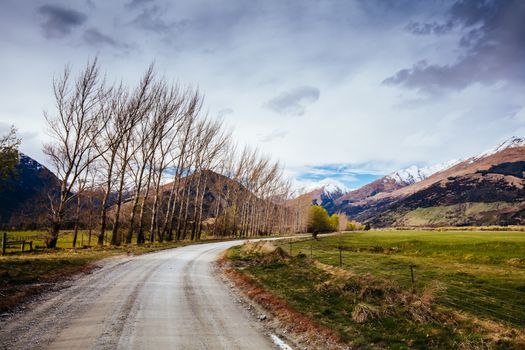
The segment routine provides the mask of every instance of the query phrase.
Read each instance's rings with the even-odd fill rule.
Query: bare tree
[[[100,174],[102,179],[101,183],[104,188],[104,195],[100,207],[100,217],[99,224],[98,245],[103,245],[107,226],[107,213],[110,207],[110,197],[115,185],[115,179],[118,178],[117,159],[124,135],[129,128],[127,119],[122,111],[129,94],[121,83],[118,87],[112,89],[101,104],[101,111],[107,121],[104,126],[95,144],[97,150],[101,156],[103,166],[100,169]]]
[[[222,121],[212,119],[201,113],[203,99],[198,90],[184,89],[155,76],[153,66],[149,66],[136,88],[130,89],[121,83],[107,88],[99,76],[96,60],[89,64],[76,81],[72,85],[68,68],[61,78],[54,81],[54,90],[57,103],[57,117],[46,116],[53,142],[44,148],[61,180],[60,193],[52,197],[52,222],[48,244],[54,247],[70,200],[77,195],[76,207],[67,209],[74,214],[74,246],[81,223],[82,209],[92,213],[98,209],[98,244],[102,245],[107,238],[106,231],[112,229],[111,244],[120,244],[126,228],[125,241],[129,245],[136,234],[138,244],[144,243],[148,232],[150,241],[190,239],[198,241],[206,230],[214,235],[253,236],[301,229],[302,211],[290,204],[290,183],[284,178],[281,166],[257,150],[246,147],[239,153]],[[90,231],[96,228],[91,218],[88,224],[83,223]]]
[[[57,110],[55,115],[44,114],[52,141],[44,146],[44,152],[48,157],[53,168],[61,183],[59,196],[50,195],[51,219],[51,225],[46,243],[49,248],[55,248],[63,221],[66,206],[74,195],[72,189],[78,178],[100,154],[96,152],[91,152],[95,140],[99,135],[106,122],[100,109],[100,100],[104,98],[106,93],[103,82],[99,79],[99,71],[96,58],[87,65],[75,81],[71,82],[70,70],[66,68],[60,78],[54,81],[53,87]]]
[[[181,93],[180,89],[176,86],[169,87],[164,85],[160,97],[156,120],[158,120],[157,126],[159,130],[159,143],[152,157],[153,163],[153,175],[154,197],[151,211],[150,234],[150,242],[154,241],[156,232],[159,241],[163,240],[162,233],[159,227],[158,212],[161,198],[163,194],[161,190],[161,182],[167,168],[173,165],[175,159],[168,156],[173,153],[173,149],[179,136],[179,132],[185,127],[184,118],[188,115],[187,94]]]
[[[126,243],[129,244],[131,243],[136,226],[136,216],[144,185],[144,181],[149,177],[148,166],[155,150],[158,138],[156,134],[156,129],[152,125],[154,119],[150,117],[151,108],[148,115],[140,121],[140,126],[131,141],[134,152],[131,152],[130,169],[131,175],[133,179],[134,191],[134,195],[131,208],[128,231],[126,237]],[[137,240],[138,243],[144,243],[143,235],[138,235]],[[146,186],[149,190],[149,180]],[[147,195],[142,197],[144,201]],[[141,215],[141,223],[143,221]]]
[[[117,152],[120,162],[119,181],[118,186],[114,221],[112,231],[112,244],[115,245],[121,244],[118,233],[119,229],[119,222],[126,177],[128,168],[132,155],[136,150],[132,148],[133,144],[132,140],[134,136],[135,129],[142,119],[146,117],[151,107],[153,106],[154,96],[156,92],[152,87],[154,78],[153,66],[150,66],[144,75],[138,87],[129,100],[124,102],[121,110],[117,114],[122,114],[121,119],[125,121],[125,126],[122,130],[120,142]]]

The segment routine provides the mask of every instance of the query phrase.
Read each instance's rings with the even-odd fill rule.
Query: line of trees
[[[101,75],[98,61],[94,60],[88,64],[76,78],[72,78],[71,70],[66,68],[61,76],[53,82],[56,112],[45,114],[51,142],[43,147],[53,170],[60,180],[60,190],[49,195],[50,211],[50,225],[47,245],[52,248],[56,246],[60,231],[68,223],[74,227],[73,247],[80,229],[87,229],[95,234],[98,244],[103,245],[109,234],[111,244],[131,243],[134,238],[137,243],[191,239],[200,239],[204,231],[216,236],[237,236],[242,237],[294,231],[298,227],[296,210],[286,204],[290,194],[290,184],[283,176],[281,165],[256,150],[245,147],[238,150],[231,137],[231,133],[220,120],[211,119],[203,111],[203,97],[197,89],[184,88],[156,76],[153,65],[146,70],[137,86],[130,88],[122,83],[109,85]]]

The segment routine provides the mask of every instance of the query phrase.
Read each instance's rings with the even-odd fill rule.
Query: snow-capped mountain
[[[525,138],[513,136],[494,148],[482,153],[479,155],[470,158],[469,161],[471,163],[475,162],[475,161],[492,155],[502,151],[506,149],[521,147],[525,147]]]
[[[296,188],[300,189],[300,192],[305,193],[316,191],[321,191],[326,194],[337,193],[345,193],[351,190],[341,182],[337,180],[329,178],[326,178],[319,181],[304,182],[296,181],[295,186]]]
[[[39,171],[46,168],[44,166],[35,160],[21,152],[19,152],[19,156],[20,164],[26,168],[35,171]]]
[[[436,173],[447,169],[461,162],[461,160],[455,160],[452,160],[440,163],[425,167],[420,168],[414,165],[404,169],[399,170],[387,175],[387,178],[392,179],[398,183],[404,185],[408,185],[416,183],[423,180],[432,175]]]
[[[334,196],[339,196],[345,193],[349,190],[347,187],[340,183],[329,183],[321,187],[324,193],[324,194]]]
[[[337,200],[334,211],[345,212],[350,218],[360,221],[368,221],[374,226],[427,226],[478,225],[525,225],[525,138],[512,137],[493,149],[462,161],[452,161],[424,168],[411,167],[394,173],[367,185],[360,189],[346,194]]]

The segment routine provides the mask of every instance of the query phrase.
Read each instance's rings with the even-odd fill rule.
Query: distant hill
[[[416,166],[412,166],[408,168],[399,170],[372,182],[358,189],[346,193],[339,197],[336,202],[335,209],[340,210],[340,207],[353,203],[356,203],[377,195],[381,193],[390,193],[400,189],[417,183],[436,173],[448,168],[453,165],[457,164],[459,161],[456,160],[434,165],[433,166],[420,168]]]
[[[326,185],[302,194],[299,196],[288,201],[288,205],[303,208],[303,210],[311,205],[319,205],[325,208],[330,213],[336,212],[338,208],[336,202],[345,195],[344,190],[337,186],[331,185]]]
[[[210,170],[203,170],[182,178],[177,196],[177,203],[186,206],[186,199],[189,198],[187,205],[188,207],[189,219],[192,220],[196,203],[198,207],[202,199],[202,220],[207,223],[211,223],[210,219],[214,218],[217,214],[222,215],[226,207],[230,208],[236,205],[239,209],[244,199],[256,198],[252,192],[238,182],[223,175]],[[165,208],[167,204],[172,187],[174,183],[170,181],[161,186],[161,205]],[[126,199],[123,205],[123,218],[124,222],[129,216],[131,210],[134,197],[131,193]],[[146,222],[150,222],[149,213],[146,213]],[[149,201],[153,201],[154,194],[150,193]],[[177,213],[180,208],[177,206]],[[197,199],[197,192],[199,196]]]
[[[203,205],[203,219],[214,217],[219,204],[220,208],[227,207],[231,207],[233,203],[243,198],[247,198],[254,195],[251,192],[238,182],[223,175],[210,170],[202,170],[182,179],[180,194],[181,196],[189,190],[190,196],[190,208],[193,208],[195,202],[194,200],[197,194],[197,182],[200,177],[200,187],[199,192],[202,196],[202,188],[204,188]],[[169,182],[163,186],[164,197],[167,197],[171,188],[173,183]],[[225,201],[228,201],[227,206]]]
[[[58,193],[60,188],[60,183],[57,177],[43,165],[24,154],[20,153],[20,160],[13,175],[6,180],[0,182],[0,228],[35,228],[42,227],[47,217],[49,209],[49,194]],[[189,209],[192,214],[197,190],[196,177],[201,176],[201,188],[205,183],[202,218],[207,219],[215,216],[218,206],[220,210],[225,207],[231,207],[234,202],[254,196],[249,190],[237,182],[212,171],[206,170],[199,173],[193,174],[182,180],[179,196],[187,194],[189,189]],[[123,211],[130,211],[133,197],[132,193],[125,193]],[[167,200],[172,183],[163,184],[163,201]],[[95,197],[95,209],[99,206],[99,192]],[[110,194],[110,206],[114,201],[115,195]],[[229,205],[224,205],[227,200]]]
[[[454,164],[427,177],[409,184],[402,184],[390,177],[383,178],[341,197],[334,207],[336,211],[344,212],[353,219],[369,222],[376,226],[431,226],[454,225],[525,224],[525,139],[513,137],[493,150]]]
[[[55,175],[45,167],[33,159],[20,152],[20,160],[13,175],[0,183],[0,226],[4,227],[15,226],[31,227],[31,225],[35,225],[46,215],[48,194],[55,192],[59,190],[59,181]]]
[[[370,223],[376,227],[399,226],[492,225],[525,224],[525,139],[513,137],[492,150],[462,161],[452,161],[425,168],[412,167],[395,172],[355,190],[347,191],[332,185],[315,189],[289,201],[288,205],[302,212],[312,204],[322,205],[331,213],[343,212],[351,219]],[[48,204],[48,195],[58,191],[59,181],[54,174],[42,165],[24,154],[20,154],[20,161],[13,176],[0,183],[0,227],[35,227],[47,216]],[[183,180],[181,190],[190,189],[190,209],[194,204],[194,198],[197,191],[195,177],[200,175],[205,184],[202,219],[213,218],[218,209],[241,205],[240,199],[255,196],[236,181],[211,171],[191,175]],[[165,200],[172,184],[168,183],[163,186]],[[129,206],[131,196],[125,206]]]
[[[300,201],[323,206],[331,214],[336,212],[340,212],[342,207],[348,206],[362,201],[382,193],[390,193],[397,190],[414,184],[421,181],[435,173],[443,170],[459,162],[460,161],[451,161],[434,165],[433,166],[420,168],[416,166],[412,166],[408,168],[399,170],[354,190],[349,191],[340,187],[333,185],[319,186],[321,187],[308,191],[300,196],[292,202]]]

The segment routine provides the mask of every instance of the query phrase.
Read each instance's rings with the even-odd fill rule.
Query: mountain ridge
[[[2,182],[0,193],[1,200],[0,203],[0,226],[8,227],[12,225],[17,226],[23,223],[22,227],[36,227],[46,214],[48,195],[59,190],[59,180],[49,169],[35,160],[23,153],[19,151],[19,162],[15,168],[15,172]]]
[[[428,225],[511,224],[525,223],[524,215],[525,205],[525,138],[513,136],[494,148],[463,160],[453,160],[422,168],[414,166],[396,171],[355,190],[349,191],[330,200],[330,196],[324,196],[324,200],[320,202],[330,213],[345,213],[349,218],[371,223],[376,226]],[[413,216],[426,208],[434,213],[432,220],[428,219],[409,220],[405,217]],[[314,204],[319,192],[312,191],[310,195]],[[437,213],[441,211],[445,213],[440,218]]]

